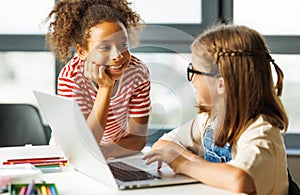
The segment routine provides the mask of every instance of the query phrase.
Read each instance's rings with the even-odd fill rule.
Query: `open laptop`
[[[74,169],[98,181],[114,188],[123,190],[124,189],[141,188],[159,186],[192,183],[198,182],[196,180],[182,175],[175,174],[166,164],[158,171],[156,162],[150,165],[146,165],[144,160],[142,160],[142,154],[134,155],[128,157],[118,158],[110,160],[106,160],[103,155],[100,148],[88,126],[84,117],[76,101],[68,98],[36,91],[34,91],[34,94],[46,119],[50,126],[65,156]],[[121,174],[122,178],[114,178],[118,176],[115,170],[120,171],[134,171],[134,179],[130,178],[128,179],[123,172]],[[128,165],[132,167],[123,167]],[[146,175],[146,179],[142,178]],[[119,167],[120,163],[122,167]]]

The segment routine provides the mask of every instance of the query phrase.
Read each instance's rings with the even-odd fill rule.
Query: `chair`
[[[288,168],[287,170],[288,172],[289,188],[289,195],[300,195],[300,190],[296,182],[294,181],[290,172]]]
[[[38,109],[34,106],[30,104],[0,104],[0,147],[17,146],[23,146],[27,144],[38,145],[47,145],[49,140],[50,130],[43,123]]]

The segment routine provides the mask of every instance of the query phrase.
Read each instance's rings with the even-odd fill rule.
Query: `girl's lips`
[[[107,68],[112,71],[120,71],[123,67],[125,63],[118,65],[106,65],[106,69]]]
[[[118,69],[122,67],[124,65],[122,64],[117,66],[113,65],[108,65],[105,67],[112,69]]]

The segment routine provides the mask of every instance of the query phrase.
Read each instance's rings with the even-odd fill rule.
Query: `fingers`
[[[158,161],[157,169],[161,169],[162,166],[162,162],[160,161]]]
[[[88,65],[92,62],[86,61],[84,63],[84,76],[88,78],[91,78],[90,72],[91,73],[90,69],[90,65]]]
[[[163,157],[157,150],[155,151],[151,151],[143,156],[143,160],[146,160],[146,164],[148,165],[156,161],[162,161],[162,157]]]
[[[154,156],[157,154],[152,153],[154,154],[149,154],[149,153],[145,155],[144,154],[143,160],[146,160],[146,165],[148,165],[156,161],[158,161],[157,165],[157,169],[161,169],[162,165],[162,161],[159,160],[159,156],[157,155],[158,156]]]
[[[102,74],[105,74],[105,66],[100,66],[98,70],[99,79],[101,79],[105,76]]]
[[[93,62],[86,60],[84,64],[84,76],[92,80],[97,81],[99,77],[99,65]]]
[[[98,87],[112,87],[114,84],[114,80],[112,80],[110,76],[105,72],[106,66],[104,65],[100,65],[90,61],[86,60],[84,64],[84,76],[98,83]]]
[[[99,65],[98,65],[94,63],[92,63],[92,68],[91,66],[92,71],[91,75],[92,73],[92,80],[97,80],[99,75],[99,71],[98,68],[99,70]]]

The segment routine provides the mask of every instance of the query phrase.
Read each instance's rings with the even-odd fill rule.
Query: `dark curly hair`
[[[83,48],[88,49],[87,41],[90,36],[89,31],[90,28],[104,21],[119,21],[123,23],[129,34],[129,38],[132,44],[138,43],[137,33],[145,24],[138,14],[130,8],[131,3],[129,3],[125,0],[62,0],[57,2],[53,10],[49,14],[45,20],[50,22],[46,39],[51,51],[57,56],[60,61],[65,62],[70,56],[77,43]]]

